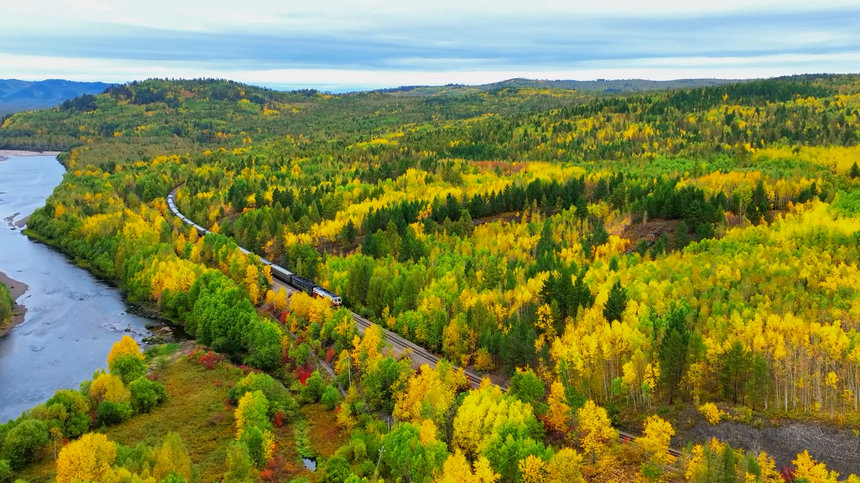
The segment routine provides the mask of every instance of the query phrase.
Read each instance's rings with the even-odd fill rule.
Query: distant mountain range
[[[56,79],[50,79],[42,81],[25,81],[14,79],[0,79],[0,115],[20,111],[38,109],[55,106],[66,100],[86,94],[99,94],[112,84],[97,82],[79,82]]]
[[[742,80],[709,78],[701,79],[684,79],[664,81],[658,81],[639,79],[627,79],[613,80],[601,79],[590,81],[568,80],[543,80],[515,78],[499,82],[481,85],[472,85],[451,84],[443,86],[406,86],[390,89],[382,89],[383,92],[399,93],[403,95],[412,96],[455,94],[465,94],[479,92],[493,91],[502,89],[531,88],[567,89],[591,92],[622,93],[705,87],[732,83],[743,82]]]
[[[471,85],[451,84],[443,86],[406,86],[388,89],[382,89],[378,91],[408,96],[456,96],[505,89],[528,88],[573,89],[582,91],[612,93],[664,90],[669,89],[703,87],[739,82],[731,79],[686,79],[666,81],[655,81],[638,79],[581,81],[573,80],[540,80],[517,78],[483,85]],[[67,100],[86,94],[97,94],[114,84],[98,82],[79,82],[57,79],[52,79],[41,81],[25,81],[14,79],[0,79],[0,115],[21,111],[39,109],[56,106]]]

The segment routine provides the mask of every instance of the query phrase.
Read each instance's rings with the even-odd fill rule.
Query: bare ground
[[[727,421],[711,426],[700,417],[694,417],[694,424],[687,428],[678,428],[678,433],[672,445],[683,446],[686,442],[703,443],[714,437],[728,443],[734,448],[756,451],[763,451],[774,458],[778,470],[791,465],[791,461],[804,450],[808,451],[813,458],[826,464],[829,469],[834,470],[844,477],[851,473],[860,474],[860,435],[856,435],[852,429],[834,427],[819,423],[783,420],[762,420],[762,428],[757,428],[743,423]]]

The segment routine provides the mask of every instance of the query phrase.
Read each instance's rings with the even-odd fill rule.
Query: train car
[[[313,294],[313,290],[316,285],[312,282],[294,274],[290,278],[290,284],[299,289],[309,294]]]
[[[313,296],[317,298],[325,298],[329,300],[333,305],[338,307],[342,305],[342,299],[335,294],[319,286],[315,286],[312,292]]]
[[[273,264],[271,266],[272,272],[272,276],[283,282],[289,284],[291,283],[291,277],[295,274],[277,265]]]

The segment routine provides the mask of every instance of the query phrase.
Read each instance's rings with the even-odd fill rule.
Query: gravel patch
[[[774,425],[765,420],[761,429],[746,424],[735,422],[723,422],[713,426],[700,419],[693,427],[678,432],[677,442],[703,443],[714,437],[723,442],[727,442],[734,448],[741,448],[758,452],[763,451],[774,458],[778,470],[790,465],[796,455],[806,449],[815,460],[826,463],[828,469],[837,471],[843,478],[852,473],[860,475],[860,436],[856,435],[851,429],[837,428],[810,422],[784,421]]]

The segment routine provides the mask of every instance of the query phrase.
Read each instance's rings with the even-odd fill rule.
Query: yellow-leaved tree
[[[161,447],[158,452],[152,474],[159,481],[163,479],[172,473],[182,476],[187,481],[191,481],[192,477],[191,459],[185,446],[180,436],[175,432],[170,432],[166,437]]]
[[[437,424],[442,424],[444,416],[453,403],[456,397],[456,391],[467,384],[464,372],[444,361],[440,361],[434,369],[425,364],[421,366],[417,375],[409,379],[407,390],[398,394],[393,414],[398,419],[417,423],[426,418],[431,420]]]
[[[381,349],[383,345],[383,335],[382,328],[376,324],[372,324],[364,330],[363,337],[355,336],[353,340],[353,347],[352,356],[355,366],[361,369],[369,367],[377,362],[381,357]]]
[[[453,446],[474,457],[480,455],[502,427],[515,428],[527,436],[534,434],[539,425],[533,413],[532,406],[508,395],[503,395],[500,388],[492,385],[485,378],[480,388],[469,392],[458,410],[453,423]]]
[[[557,451],[546,465],[547,477],[546,481],[554,483],[576,483],[584,481],[580,471],[582,466],[582,456],[574,449],[566,447]]]
[[[87,433],[77,440],[70,443],[61,449],[58,455],[56,481],[62,483],[77,481],[100,481],[105,472],[109,470],[116,457],[116,445],[103,434],[97,433]]]
[[[97,406],[99,402],[108,401],[118,403],[126,403],[130,402],[131,395],[129,391],[118,376],[108,373],[102,373],[91,384],[89,390],[89,397],[95,403],[93,407]]]
[[[824,464],[816,462],[806,449],[792,461],[796,468],[794,475],[795,479],[805,479],[806,481],[820,483],[836,482],[838,477],[838,473],[828,470]]]
[[[307,293],[297,291],[290,296],[289,310],[298,317],[312,323],[324,324],[322,323],[332,315],[331,303],[327,299],[321,298],[315,298]]]
[[[526,458],[519,460],[518,467],[523,483],[541,483],[545,482],[549,479],[546,464],[541,458],[534,455],[528,455]]]
[[[124,335],[120,340],[113,345],[107,357],[108,366],[112,365],[117,357],[123,355],[129,355],[142,360],[145,358],[141,351],[140,347],[134,339],[127,335]]]
[[[547,399],[548,405],[548,410],[545,418],[547,426],[553,430],[561,433],[565,433],[570,429],[571,409],[567,402],[564,387],[560,381],[556,380],[551,385],[549,395]]]
[[[670,455],[668,451],[671,437],[676,433],[670,423],[655,415],[646,418],[644,425],[644,433],[642,437],[636,439],[636,443],[641,447],[649,454],[650,460],[653,464],[661,465],[673,463],[676,457]]]
[[[491,467],[486,457],[479,457],[472,468],[464,455],[461,451],[457,451],[450,455],[444,462],[441,474],[434,480],[438,483],[496,483],[499,479],[500,475],[494,472]]]
[[[618,438],[617,432],[611,425],[607,413],[605,409],[595,404],[593,400],[588,400],[583,407],[579,409],[577,413],[580,438],[580,443],[583,449],[592,456],[592,462],[596,462],[596,455],[604,450],[607,445]]]

